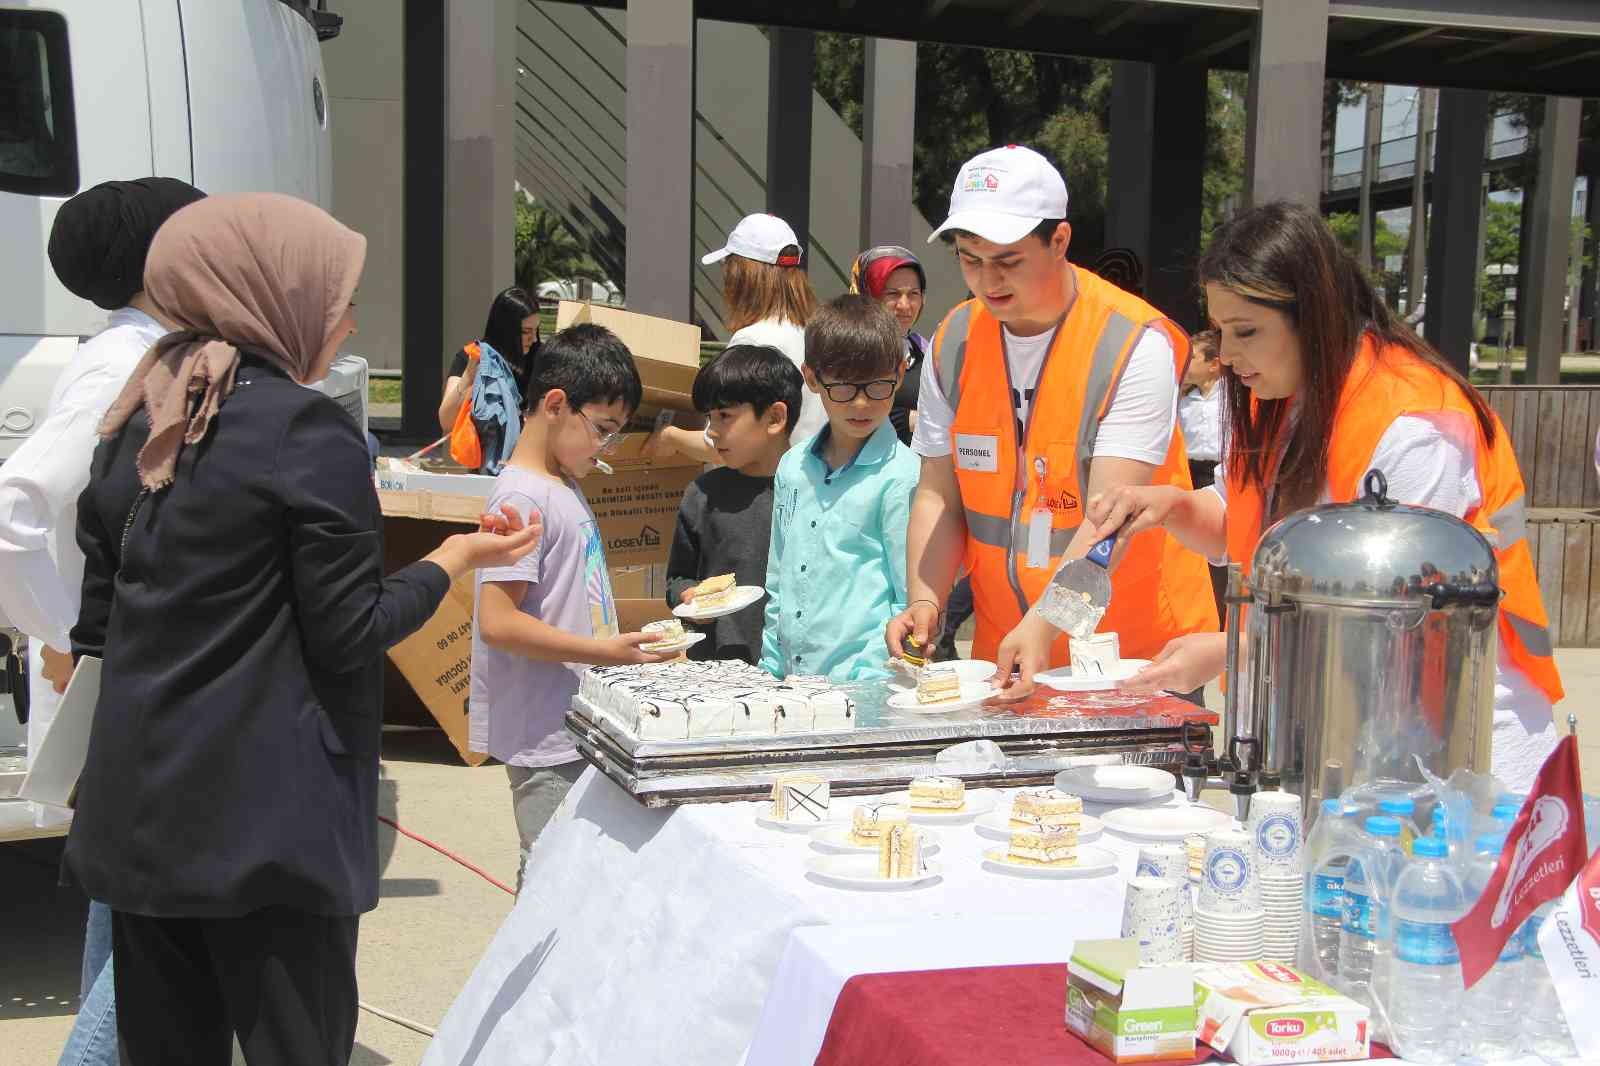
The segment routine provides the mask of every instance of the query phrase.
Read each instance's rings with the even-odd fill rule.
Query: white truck
[[[275,190],[331,207],[332,173],[328,105],[320,41],[336,36],[341,20],[324,10],[325,0],[0,0],[0,462],[44,419],[55,380],[82,337],[98,331],[105,313],[68,293],[55,279],[45,250],[58,207],[76,192],[108,180],[158,175],[181,178],[209,193]],[[13,795],[20,778],[20,715],[0,711],[0,797]],[[365,426],[366,362],[348,357],[337,367],[328,387]],[[26,701],[19,636],[0,619],[0,647],[8,667],[0,686]]]

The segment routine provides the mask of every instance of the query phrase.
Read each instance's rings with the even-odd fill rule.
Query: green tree
[[[1519,259],[1521,207],[1519,203],[1491,199],[1487,202],[1484,227],[1485,243],[1484,263],[1487,269],[1479,284],[1479,309],[1485,314],[1498,314],[1504,300],[1505,290],[1515,283]],[[1502,268],[1508,268],[1512,273],[1504,273]],[[1497,268],[1492,272],[1487,270],[1491,266]]]
[[[587,253],[563,220],[554,211],[518,192],[515,196],[514,275],[517,284],[533,294],[541,283],[553,280],[561,281],[584,280],[614,284]]]

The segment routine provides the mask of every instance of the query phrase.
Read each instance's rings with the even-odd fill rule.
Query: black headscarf
[[[159,227],[177,210],[204,197],[205,193],[180,180],[161,176],[127,181],[109,181],[93,187],[69,199],[58,211],[48,242],[48,255],[58,278],[68,290],[108,311],[124,307],[142,288],[146,254]]]

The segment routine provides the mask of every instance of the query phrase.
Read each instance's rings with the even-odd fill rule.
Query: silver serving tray
[[[890,691],[884,682],[842,685],[855,702],[857,728],[839,732],[643,741],[620,727],[578,695],[565,721],[582,755],[647,807],[765,798],[777,773],[807,771],[829,778],[832,792],[843,795],[882,791],[935,771],[960,776],[973,786],[1046,784],[1062,769],[1090,763],[1124,762],[1178,769],[1185,753],[1184,727],[1187,722],[1208,728],[1191,730],[1190,743],[1207,748],[1215,714],[1173,697],[1133,697],[1115,693],[1059,693],[1046,690],[1019,704],[985,706],[935,717],[897,712],[885,704]],[[1005,767],[963,770],[934,762],[939,751],[954,744],[984,738],[993,740],[1006,755]]]

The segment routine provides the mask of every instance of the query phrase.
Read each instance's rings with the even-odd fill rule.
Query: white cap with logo
[[[928,239],[929,243],[948,230],[961,230],[998,244],[1009,244],[1020,240],[1045,220],[1066,218],[1069,192],[1059,171],[1042,155],[1026,147],[1009,145],[987,151],[963,164],[951,194],[949,216]]]
[[[706,265],[717,263],[732,253],[763,263],[785,266],[799,266],[801,255],[800,243],[790,224],[777,216],[759,213],[745,216],[730,233],[724,246],[705,255],[701,261]]]

